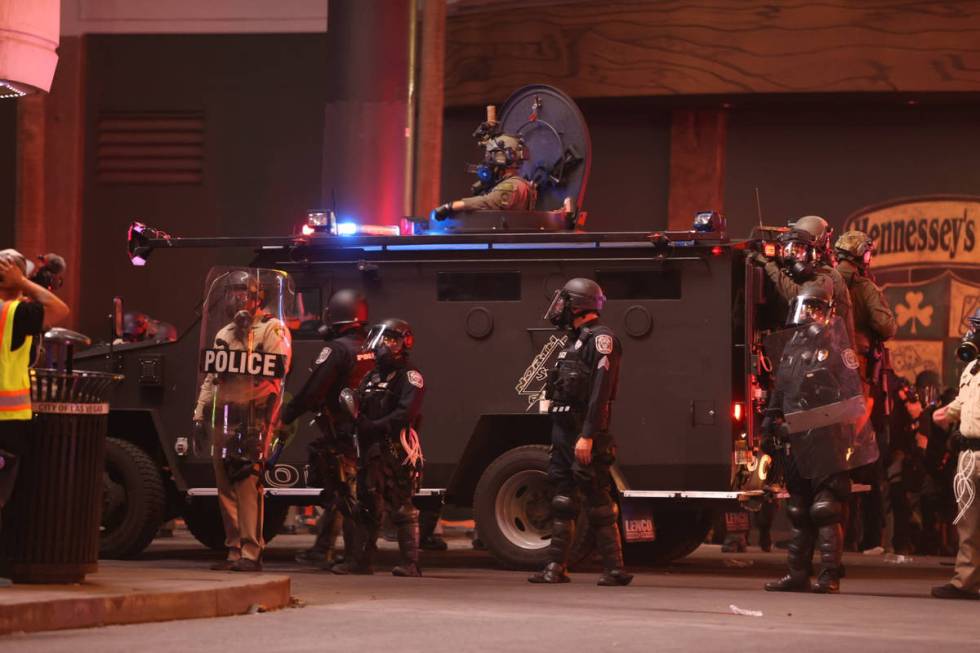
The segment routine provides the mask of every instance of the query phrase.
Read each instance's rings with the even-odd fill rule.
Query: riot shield
[[[298,324],[295,292],[292,281],[284,271],[253,268],[214,267],[209,273],[204,288],[199,356],[199,391],[194,413],[195,421],[203,424],[212,452],[223,460],[230,479],[234,482],[259,471],[257,465],[265,459],[268,443],[278,425],[285,384],[291,361],[291,340],[289,324]]]
[[[835,315],[827,324],[813,323],[780,331],[769,336],[764,343],[767,355],[775,364],[773,393],[771,406],[781,411],[797,468],[805,478],[815,478],[855,468],[875,461],[879,455],[874,433],[870,425],[868,405],[859,373],[859,360],[850,342],[843,320]]]

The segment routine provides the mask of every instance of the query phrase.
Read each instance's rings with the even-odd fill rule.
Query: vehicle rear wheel
[[[656,529],[656,540],[652,542],[628,543],[624,545],[625,560],[627,564],[650,565],[661,565],[683,558],[697,549],[703,542],[712,525],[712,511],[708,509],[661,510],[653,512]]]
[[[156,463],[143,449],[127,441],[111,437],[106,439],[103,505],[100,533],[100,547],[99,554],[101,558],[128,558],[138,555],[150,544],[163,522],[166,514],[166,494],[161,473]]]
[[[548,448],[540,445],[529,445],[507,451],[489,465],[478,482],[474,498],[474,514],[480,538],[494,557],[506,567],[524,569],[538,569],[547,563],[547,550],[551,535],[551,500],[553,493],[547,478]],[[584,510],[579,519],[570,560],[576,562],[588,556],[592,545]]]
[[[217,497],[190,497],[185,505],[183,517],[189,531],[201,544],[210,549],[220,551],[225,549],[225,533]],[[267,495],[264,506],[263,537],[267,543],[280,533],[288,515],[289,505],[281,501],[271,500]]]

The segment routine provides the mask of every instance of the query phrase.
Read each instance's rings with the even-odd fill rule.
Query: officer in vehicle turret
[[[834,231],[823,218],[809,214],[790,224],[791,230],[778,236],[777,260],[771,260],[760,253],[752,254],[751,260],[764,268],[779,294],[785,301],[790,302],[798,295],[802,284],[812,281],[828,285],[832,292],[835,314],[843,320],[853,343],[854,339],[854,322],[850,295],[846,282],[834,267],[831,252],[831,238]]]
[[[850,494],[849,470],[876,461],[878,453],[873,431],[868,423],[858,361],[842,320],[833,314],[832,288],[826,279],[814,279],[803,284],[791,303],[786,329],[773,334],[765,340],[766,353],[775,363],[774,382],[762,429],[765,439],[763,449],[775,457],[783,470],[790,497],[787,503],[787,513],[792,526],[788,555],[789,573],[781,579],[765,584],[765,590],[838,593],[843,549],[842,524],[845,504]],[[810,586],[811,560],[815,546],[819,546],[821,566],[815,586]]]
[[[409,324],[402,319],[388,319],[370,329],[363,351],[372,351],[375,357],[375,367],[362,381],[357,391],[358,401],[356,427],[361,454],[357,488],[360,511],[358,517],[357,540],[345,554],[345,562],[330,568],[336,574],[370,574],[379,530],[386,513],[396,528],[402,562],[391,570],[394,576],[422,576],[419,564],[419,513],[411,500],[419,488],[423,458],[418,434],[424,391],[423,376],[409,359],[409,352],[414,345],[414,334]]]
[[[517,210],[528,211],[534,208],[537,193],[534,185],[520,175],[520,168],[523,162],[528,159],[528,150],[521,136],[501,133],[495,135],[491,128],[482,143],[485,150],[484,163],[476,169],[480,180],[473,188],[475,195],[443,204],[432,211],[432,218],[440,221],[456,213],[479,210]]]
[[[612,499],[610,467],[615,459],[615,447],[610,429],[612,403],[616,396],[622,348],[612,329],[597,322],[606,300],[599,285],[591,279],[576,278],[569,281],[556,293],[545,317],[557,327],[569,332],[566,346],[559,354],[555,368],[550,372],[546,395],[552,420],[552,440],[548,476],[555,492],[552,502],[553,524],[546,568],[528,578],[531,583],[564,583],[570,580],[566,572],[570,548],[574,538],[575,525],[583,497],[590,524],[594,531],[604,570],[597,583],[604,586],[620,586],[629,584],[633,576],[624,571],[622,546],[618,524],[618,504]]]
[[[343,528],[346,549],[353,546],[353,520],[356,515],[356,489],[357,457],[353,434],[354,428],[353,417],[341,406],[340,393],[346,387],[358,387],[361,381],[374,366],[374,354],[370,351],[362,351],[366,336],[365,326],[368,320],[368,305],[362,294],[352,289],[342,289],[333,294],[328,303],[323,330],[326,343],[311,366],[311,374],[295,397],[283,410],[282,423],[288,426],[307,411],[316,413],[315,421],[323,435],[311,443],[309,449],[311,477],[308,484],[324,487],[320,498],[324,511],[318,525],[318,536],[312,548],[296,555],[297,562],[327,566],[332,562],[334,545],[339,531]]]
[[[210,372],[204,376],[193,415],[196,440],[209,429],[212,436],[212,458],[227,546],[227,559],[212,566],[215,570],[262,571],[261,556],[265,545],[262,532],[264,500],[261,477],[269,439],[279,420],[282,399],[283,379],[289,369],[291,357],[291,336],[283,321],[265,309],[267,292],[255,272],[238,270],[222,275],[209,290],[205,304],[221,305],[230,321],[216,333],[211,346],[231,358],[233,351],[276,358],[278,371],[273,377],[243,374],[243,364],[235,371]]]

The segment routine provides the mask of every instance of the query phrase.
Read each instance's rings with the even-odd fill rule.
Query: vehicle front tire
[[[509,450],[492,462],[480,477],[474,496],[474,515],[479,535],[489,552],[505,567],[518,569],[540,569],[547,563],[547,551],[551,534],[551,500],[553,493],[547,478],[548,447],[540,445],[528,445]],[[580,514],[570,559],[572,563],[587,557],[591,549],[592,540],[584,511]]]
[[[166,494],[163,479],[158,465],[143,449],[127,441],[110,437],[106,441],[103,506],[100,537],[100,557],[112,559],[132,558],[142,552],[152,541],[163,522],[166,514]]]
[[[217,497],[211,496],[188,497],[183,513],[184,521],[192,535],[203,545],[212,550],[221,551],[225,550],[225,535],[223,522]],[[264,505],[263,538],[267,543],[280,533],[288,515],[289,505],[281,501],[271,500],[266,496]]]

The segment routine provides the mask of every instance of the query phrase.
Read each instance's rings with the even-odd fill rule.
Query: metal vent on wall
[[[97,155],[96,178],[98,182],[109,184],[199,184],[203,181],[205,123],[203,112],[105,112],[100,115],[97,127]]]

